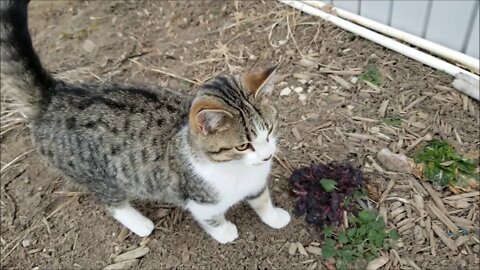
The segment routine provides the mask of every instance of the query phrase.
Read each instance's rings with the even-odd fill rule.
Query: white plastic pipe
[[[338,26],[343,29],[351,32],[371,41],[425,64],[436,69],[441,70],[451,75],[456,77],[462,74],[468,77],[475,81],[479,81],[479,76],[428,54],[424,53],[390,38],[358,25],[338,17],[322,11],[314,7],[298,1],[278,0],[280,2],[302,11],[308,14],[319,17]],[[479,90],[474,87],[466,87],[458,90],[475,99],[480,101],[480,95]]]
[[[441,57],[452,62],[460,64],[478,74],[480,69],[480,60],[449,48],[419,37],[394,28],[389,26],[364,17],[358,15],[336,7],[332,7],[332,11],[336,13],[338,16],[347,20],[388,36],[393,37],[398,40],[404,41],[417,47],[421,48]],[[309,5],[320,9],[332,6],[319,1],[315,1],[304,0],[300,1]]]

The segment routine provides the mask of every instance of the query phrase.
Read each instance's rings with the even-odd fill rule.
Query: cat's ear
[[[203,133],[203,135],[207,135],[217,131],[221,131],[226,129],[228,127],[229,121],[228,121],[233,115],[227,111],[225,109],[221,104],[211,99],[201,98],[193,103],[190,110],[189,120],[191,126],[195,131]]]
[[[254,72],[248,73],[244,75],[243,80],[250,94],[253,94],[255,99],[263,95],[269,95],[272,93],[274,86],[274,81],[276,74],[277,64],[265,70],[258,72]]]

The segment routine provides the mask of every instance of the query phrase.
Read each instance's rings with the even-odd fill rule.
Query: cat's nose
[[[272,155],[270,155],[270,156],[264,159],[263,160],[263,161],[267,161],[271,159],[272,157]]]

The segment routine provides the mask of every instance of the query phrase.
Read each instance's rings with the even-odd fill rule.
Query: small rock
[[[90,53],[94,50],[96,46],[95,43],[94,43],[90,40],[85,40],[82,46],[82,48],[86,51]]]
[[[299,79],[298,81],[302,84],[307,84],[307,80],[305,79]]]
[[[380,132],[380,128],[378,127],[371,127],[370,130],[372,133],[379,133]]]
[[[388,149],[384,148],[378,152],[377,157],[381,164],[386,168],[391,171],[407,173],[411,173],[411,167],[410,165],[412,161],[406,156],[402,154],[396,154],[392,152]]]
[[[21,243],[24,248],[26,248],[31,245],[31,242],[33,242],[29,239],[24,239]]]
[[[284,87],[288,85],[288,83],[284,81],[283,81],[279,83],[278,86],[279,87]]]
[[[299,94],[299,101],[303,102],[302,103],[306,101],[307,97],[305,94]]]
[[[284,45],[288,42],[285,40],[280,40],[278,43],[280,46]]]
[[[310,253],[315,255],[319,255],[320,257],[321,253],[321,250],[322,252],[321,248],[313,246],[309,246],[305,248],[306,251]]]
[[[280,96],[288,96],[291,92],[291,88],[289,87],[287,87],[283,89],[280,91]]]
[[[356,84],[358,81],[358,77],[354,76],[350,79],[350,81],[352,84]]]
[[[294,90],[296,93],[300,93],[303,92],[304,89],[301,87],[295,87]]]
[[[290,243],[290,245],[288,251],[288,252],[290,255],[294,255],[296,253],[297,249],[297,244],[295,243]]]
[[[257,60],[257,57],[256,56],[252,54],[252,55],[249,56],[249,60],[254,60],[252,61]]]
[[[480,249],[480,245],[476,244],[478,245],[476,245],[473,247],[473,251],[476,253],[479,253]]]
[[[308,93],[310,93],[316,88],[313,86],[309,86],[307,90]]]

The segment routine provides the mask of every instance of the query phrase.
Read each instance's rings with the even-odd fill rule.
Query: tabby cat
[[[289,213],[273,206],[267,184],[276,145],[275,133],[278,113],[267,97],[273,90],[274,67],[261,71],[241,75],[219,76],[198,87],[195,97],[186,96],[166,89],[155,90],[138,87],[111,85],[88,85],[72,84],[55,79],[43,67],[33,48],[28,28],[27,13],[28,0],[2,0],[0,5],[1,17],[1,65],[2,85],[23,105],[22,112],[28,119],[35,147],[48,161],[76,183],[86,188],[99,202],[103,203],[114,218],[137,235],[143,237],[148,236],[154,228],[154,223],[130,205],[129,201],[136,199],[166,202],[189,211],[204,230],[220,243],[231,242],[238,237],[237,227],[225,218],[224,214],[233,205],[245,200],[268,226],[278,229],[287,225],[291,219]]]

